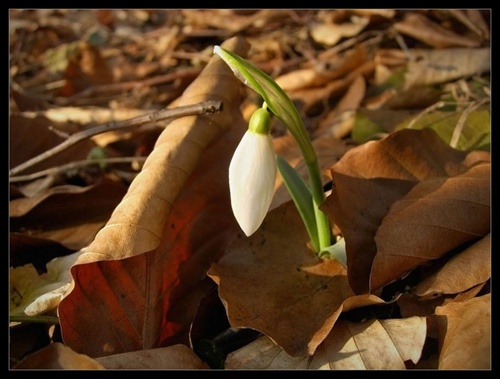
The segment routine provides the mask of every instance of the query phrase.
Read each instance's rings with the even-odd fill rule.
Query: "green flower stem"
[[[319,251],[331,245],[331,234],[329,221],[327,217],[319,208],[325,199],[320,171],[318,161],[306,163],[309,171],[314,207],[319,240]]]
[[[236,54],[216,46],[213,51],[220,56],[231,69],[236,77],[259,94],[264,100],[270,110],[280,119],[290,132],[297,142],[308,168],[313,201],[312,205],[315,213],[318,234],[319,246],[318,252],[331,245],[330,240],[330,233],[329,220],[319,207],[325,198],[317,156],[304,124],[297,109],[291,100],[271,77]]]

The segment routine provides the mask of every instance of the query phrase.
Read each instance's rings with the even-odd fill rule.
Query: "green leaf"
[[[490,111],[487,109],[479,109],[469,113],[466,117],[458,142],[455,148],[464,151],[479,150],[490,151],[491,137],[491,124]],[[407,128],[416,129],[430,128],[436,131],[440,138],[447,143],[450,143],[455,129],[459,123],[464,111],[456,112],[449,112],[435,111],[418,118],[414,116],[407,119],[397,125],[396,130]]]
[[[313,246],[316,251],[319,251],[319,244],[317,226],[314,211],[312,207],[313,201],[311,192],[308,186],[304,180],[290,164],[280,156],[276,156],[276,160],[278,169],[283,179],[284,183],[294,202],[300,214],[312,242]]]
[[[305,127],[298,111],[292,101],[271,77],[244,59],[233,53],[215,45],[213,52],[220,56],[231,69],[236,77],[259,94],[264,100],[269,108],[287,127],[297,141],[307,162],[311,162],[316,160],[316,154],[308,136]]]

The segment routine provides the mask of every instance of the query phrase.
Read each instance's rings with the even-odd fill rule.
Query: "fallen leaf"
[[[73,250],[78,250],[90,244],[99,230],[103,227],[110,216],[114,208],[120,201],[126,192],[126,185],[105,179],[93,185],[84,187],[68,185],[54,187],[42,194],[29,198],[20,198],[10,201],[10,221],[11,231],[27,234],[34,237],[55,241]]]
[[[394,202],[378,228],[375,237],[377,252],[372,265],[370,283],[373,289],[379,288],[429,260],[436,259],[465,243],[488,234],[490,230],[490,163],[483,163],[470,167],[465,173],[446,178],[430,178],[417,183],[409,193]]]
[[[332,23],[318,23],[311,26],[310,33],[315,42],[329,46],[334,46],[343,38],[357,36],[369,23],[369,17],[364,17],[352,16],[349,21],[340,24]]]
[[[404,20],[394,24],[394,28],[399,32],[408,35],[433,47],[440,49],[457,46],[464,47],[477,47],[481,44],[479,41],[468,37],[457,34],[450,30],[444,28],[438,24],[432,21],[425,15],[413,12],[405,14]]]
[[[332,192],[321,207],[341,230],[346,242],[347,259],[349,283],[354,292],[358,294],[375,290],[372,275],[373,260],[381,248],[375,238],[378,233],[378,239],[383,238],[378,230],[392,206],[420,182],[431,180],[430,184],[424,184],[421,188],[432,190],[432,183],[437,184],[441,181],[453,183],[453,177],[465,173],[476,162],[489,162],[489,153],[481,152],[466,153],[450,148],[429,128],[419,131],[406,129],[391,134],[380,141],[371,141],[350,150],[330,169],[334,184]],[[489,185],[487,177],[476,182],[484,185],[477,195],[482,196],[489,192]],[[404,258],[405,264],[409,265],[421,263],[423,258]],[[423,248],[426,241],[411,237],[405,242],[412,241]],[[401,244],[402,240],[398,233],[394,233],[393,243]],[[464,239],[480,237],[482,235],[462,235]],[[481,215],[486,211],[482,205],[477,204]],[[469,196],[474,196],[476,192],[473,185]],[[391,276],[391,272],[385,272],[386,280]],[[429,215],[422,213],[421,217],[431,217],[433,213]],[[453,243],[462,243],[467,241],[459,239]],[[440,234],[437,234],[433,241],[437,241]],[[455,205],[460,212],[459,201]],[[377,285],[382,285],[382,281],[377,280]],[[408,248],[405,244],[402,253]],[[479,170],[484,173],[485,167]],[[410,229],[414,227],[407,224]],[[449,233],[454,234],[450,228]]]
[[[439,364],[439,369],[448,370],[487,370],[491,369],[491,295],[487,294],[467,301],[450,303],[436,309],[436,313],[441,330]]]
[[[411,49],[410,52],[412,58],[408,63],[406,69],[404,89],[408,89],[418,85],[430,85],[448,82],[467,76],[474,75],[479,75],[490,71],[491,63],[491,48],[451,48],[449,49],[435,49],[431,50],[417,49]]]
[[[226,111],[212,116],[191,116],[173,120],[159,137],[142,170],[130,185],[128,192],[116,208],[105,226],[73,267],[74,289],[64,298],[59,307],[60,323],[64,342],[75,350],[94,356],[101,356],[154,348],[188,338],[188,332],[199,298],[190,296],[205,276],[210,263],[217,258],[226,242],[234,236],[237,225],[231,214],[227,176],[229,161],[246,127],[238,109],[241,84],[221,59],[215,56],[202,73],[186,90],[177,105],[187,105],[211,99],[223,100]],[[222,46],[243,56],[249,46],[243,39],[235,38],[225,42]],[[192,313],[175,313],[185,305]],[[190,306],[182,303],[186,300],[195,303]],[[85,316],[92,309],[92,319]]]
[[[100,363],[105,369],[112,370],[178,370],[201,369],[208,369],[208,366],[199,359],[191,349],[184,345],[174,345],[169,347],[154,349],[142,350],[96,358],[96,361]]]
[[[430,113],[414,115],[403,120],[394,126],[396,131],[405,128],[417,129],[430,128],[436,131],[443,141],[447,143],[451,142],[457,126],[463,120],[461,132],[455,148],[462,150],[482,150],[489,151],[491,144],[491,113],[490,109],[479,109],[469,112],[465,110],[452,112],[434,111]]]
[[[328,336],[317,349],[312,356],[295,357],[290,355],[268,337],[263,337],[228,355],[225,364],[225,369],[255,369],[288,370],[292,369],[329,370],[404,370],[406,361],[419,362],[426,336],[426,317],[413,317],[404,319],[370,320],[360,323],[355,323],[342,320],[337,322]]]
[[[293,357],[313,353],[317,347],[326,337],[343,309],[343,303],[347,301],[346,307],[353,307],[384,302],[375,296],[358,299],[350,299],[353,295],[348,286],[345,271],[339,263],[334,260],[322,260],[306,247],[308,236],[300,218],[293,203],[288,202],[270,212],[259,229],[251,237],[246,238],[240,233],[234,243],[230,245],[221,259],[210,268],[209,275],[219,286],[219,294],[225,305],[229,320],[233,327],[245,327],[258,330],[271,338]]]
[[[10,305],[9,316],[15,316],[25,315],[34,316],[44,314],[52,310],[56,309],[59,303],[69,288],[71,281],[69,270],[71,266],[81,254],[81,251],[62,257],[57,257],[46,264],[46,273],[38,274],[34,266],[30,264],[14,268],[10,268],[9,276],[10,286]]]
[[[65,139],[53,132],[50,128],[53,127],[66,133],[70,133],[75,131],[62,124],[56,123],[44,117],[27,117],[20,114],[13,114],[10,116],[9,133],[9,168],[13,168],[38,155],[43,153],[61,143]],[[91,140],[84,140],[76,145],[72,146],[58,154],[43,161],[23,171],[23,175],[39,171],[45,169],[58,166],[72,161],[85,159],[90,150],[96,146]]]
[[[413,292],[422,298],[435,297],[442,294],[453,294],[462,292],[487,281],[491,276],[491,250],[490,233],[483,238],[471,246],[451,258],[438,270],[417,284]]]
[[[16,365],[12,369],[25,370],[38,370],[42,369],[53,370],[101,370],[105,369],[100,363],[86,355],[77,353],[70,348],[61,343],[55,342],[29,355]]]

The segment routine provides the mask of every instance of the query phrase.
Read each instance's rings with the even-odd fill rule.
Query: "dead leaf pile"
[[[397,10],[387,9],[327,10],[118,10],[10,10],[9,26],[10,70],[9,178],[10,272],[10,367],[19,370],[47,369],[286,370],[491,369],[491,230],[490,10]],[[321,207],[332,223],[332,242],[345,244],[346,268],[334,259],[319,258],[310,248],[305,227],[279,175],[269,213],[256,233],[246,238],[231,213],[227,173],[231,157],[247,126],[248,117],[262,101],[238,80],[226,64],[211,52],[218,44],[249,60],[274,78],[297,106],[317,153],[327,197]],[[275,116],[271,128],[276,151],[308,181],[308,172],[297,144]],[[203,109],[189,116],[155,119],[154,112],[208,102],[221,101],[222,111]],[[97,130],[101,132],[56,153],[55,149],[76,134]],[[147,121],[115,130],[116,123],[151,116]]]

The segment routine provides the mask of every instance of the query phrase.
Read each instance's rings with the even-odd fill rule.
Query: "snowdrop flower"
[[[249,123],[249,127],[235,151],[229,167],[229,181],[232,211],[245,235],[250,236],[259,228],[269,209],[273,197],[276,177],[276,160],[272,138],[270,134],[270,116],[266,109],[260,108],[253,113]]]

